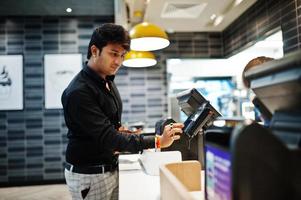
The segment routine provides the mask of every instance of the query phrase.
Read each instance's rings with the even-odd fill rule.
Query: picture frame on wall
[[[0,110],[23,110],[23,55],[0,55]]]
[[[44,77],[45,83],[45,109],[61,109],[62,107],[61,100],[61,96],[64,90],[77,73],[82,69],[82,54],[44,54],[44,73],[45,79]]]

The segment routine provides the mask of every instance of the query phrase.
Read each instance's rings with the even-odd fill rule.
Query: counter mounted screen
[[[186,135],[190,137],[194,137],[198,132],[205,129],[210,126],[215,119],[219,116],[221,116],[221,115],[197,90],[193,88],[182,92],[177,95],[178,103],[181,109],[188,117],[184,123],[185,126],[184,126],[183,130]]]

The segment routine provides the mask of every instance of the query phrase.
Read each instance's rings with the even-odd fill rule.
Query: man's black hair
[[[129,51],[130,47],[130,38],[128,33],[122,26],[111,23],[105,23],[99,27],[94,30],[88,47],[87,60],[88,58],[89,60],[92,55],[91,50],[91,46],[94,45],[102,51],[103,47],[110,43],[113,44],[118,44],[122,45],[125,50]]]

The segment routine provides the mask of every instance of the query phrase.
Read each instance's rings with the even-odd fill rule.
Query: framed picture
[[[61,100],[61,96],[64,90],[77,73],[81,70],[82,66],[82,54],[46,54],[44,57],[44,65],[45,71],[44,69],[45,83],[45,109],[58,109],[62,108]]]
[[[0,110],[22,110],[23,108],[23,56],[21,55],[1,55],[0,58]]]

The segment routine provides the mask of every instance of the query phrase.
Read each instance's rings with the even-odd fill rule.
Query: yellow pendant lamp
[[[131,29],[129,33],[131,38],[131,49],[137,51],[150,51],[162,49],[166,47],[170,44],[168,37],[164,30],[163,30],[159,27],[157,25],[146,22],[145,22],[138,24]]]
[[[136,51],[130,50],[125,56],[125,58],[123,62],[123,65],[129,67],[148,67],[153,66],[157,64],[157,62],[153,53],[146,51]]]

